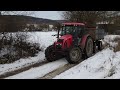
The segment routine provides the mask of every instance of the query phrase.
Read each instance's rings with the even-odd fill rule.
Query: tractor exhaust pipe
[[[59,34],[61,25],[60,24],[59,22],[58,27],[58,32],[57,37],[59,40]]]

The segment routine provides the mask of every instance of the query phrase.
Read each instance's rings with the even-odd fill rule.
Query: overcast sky
[[[35,11],[34,15],[32,16],[36,17],[49,19],[56,20],[61,20],[62,19],[61,12],[59,11]]]

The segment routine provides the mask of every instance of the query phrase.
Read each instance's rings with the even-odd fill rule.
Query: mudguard
[[[86,35],[85,35],[81,38],[80,45],[81,49],[84,50],[87,39],[90,35],[88,34]]]

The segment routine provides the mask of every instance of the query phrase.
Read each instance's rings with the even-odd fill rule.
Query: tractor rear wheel
[[[51,62],[56,60],[56,53],[54,51],[54,46],[52,45],[48,47],[47,48],[45,51],[45,56],[48,61]]]
[[[95,54],[97,50],[96,49],[96,42],[94,42],[93,47],[93,53]]]
[[[93,41],[91,37],[88,37],[86,42],[85,49],[85,55],[87,58],[92,56],[92,55],[94,51],[93,52],[94,46],[93,45]]]
[[[73,47],[67,52],[66,59],[67,61],[72,64],[79,63],[80,59],[81,61],[82,56],[82,52],[80,48],[78,47]]]

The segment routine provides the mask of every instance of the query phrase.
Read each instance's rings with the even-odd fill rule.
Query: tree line
[[[85,23],[86,22],[90,24],[94,24],[93,25],[97,23],[98,22],[106,22],[110,23],[114,21],[116,23],[117,20],[118,22],[117,18],[118,19],[120,15],[120,11],[64,11],[62,15],[63,15],[64,19],[70,20],[71,21],[80,22],[84,22]]]
[[[61,13],[63,14],[62,15],[64,19],[74,22],[81,22],[85,23],[90,26],[96,26],[97,23],[105,24],[107,24],[103,26],[106,27],[107,27],[108,31],[108,32],[113,33],[115,30],[120,29],[120,11],[65,11]]]

